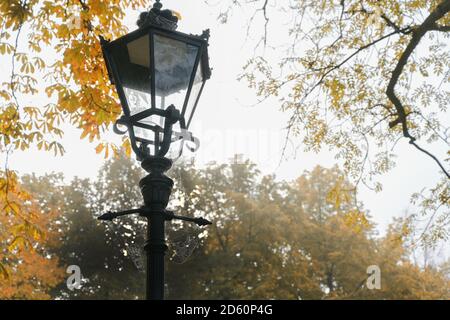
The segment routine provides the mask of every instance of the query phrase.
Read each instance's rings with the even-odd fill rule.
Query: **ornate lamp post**
[[[164,174],[172,166],[172,160],[166,157],[172,143],[179,142],[179,155],[186,140],[198,147],[198,140],[187,131],[191,122],[206,80],[210,78],[211,73],[207,49],[208,45],[209,30],[198,36],[176,32],[178,18],[169,10],[162,10],[161,2],[157,0],[150,12],[142,13],[138,22],[139,29],[111,42],[101,38],[102,49],[111,81],[115,86],[122,105],[123,114],[114,127],[115,132],[121,134],[128,132],[132,148],[142,166],[149,174],[139,182],[145,205],[140,208],[115,213],[109,212],[99,217],[100,220],[110,220],[123,215],[137,213],[148,219],[148,239],[145,246],[147,254],[147,299],[164,299],[164,255],[167,248],[165,241],[165,221],[179,219],[203,225],[212,224],[203,218],[181,217],[166,209],[173,186],[173,180]]]

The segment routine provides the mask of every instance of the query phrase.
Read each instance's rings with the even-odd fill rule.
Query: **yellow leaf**
[[[31,247],[29,241],[25,238],[21,236],[16,236],[18,237],[15,237],[11,244],[8,247],[8,251],[12,252],[17,249],[20,250],[26,247]]]
[[[11,213],[15,215],[17,215],[20,211],[20,206],[15,202],[9,202],[5,205],[4,209],[6,213]]]
[[[124,148],[125,154],[128,156],[126,157],[131,157],[131,147],[129,139],[127,139],[123,141],[122,146]]]
[[[84,129],[80,137],[80,139],[82,139],[86,137],[89,133],[89,130],[88,129]]]
[[[106,146],[105,151],[105,157],[103,158],[107,159],[109,155],[109,148],[110,147]]]
[[[104,148],[104,144],[102,143],[98,145],[95,149],[95,150],[97,154],[101,153]]]
[[[6,280],[10,278],[10,277],[9,273],[5,266],[1,263],[0,264],[0,279],[2,279]]]
[[[182,20],[182,17],[180,13],[174,10],[171,10],[173,15],[174,15],[180,20]]]

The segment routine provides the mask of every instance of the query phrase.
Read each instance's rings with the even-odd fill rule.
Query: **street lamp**
[[[186,34],[176,31],[178,19],[170,10],[162,10],[162,4],[157,0],[150,12],[141,13],[138,23],[138,29],[114,41],[107,41],[101,37],[102,49],[111,82],[115,85],[124,113],[114,126],[114,132],[121,134],[128,132],[132,148],[142,166],[149,174],[139,182],[145,205],[140,208],[115,213],[109,212],[99,217],[100,220],[110,220],[123,215],[137,213],[148,219],[148,239],[145,246],[147,254],[147,299],[164,299],[164,255],[167,248],[165,241],[165,221],[175,219],[189,221],[202,225],[212,224],[203,218],[181,217],[166,209],[173,186],[173,180],[164,174],[172,165],[172,160],[166,156],[173,142],[180,141],[179,155],[185,141],[192,142],[198,147],[198,139],[194,138],[188,130],[206,81],[211,75],[207,47],[208,49],[209,30],[205,31],[199,36]]]

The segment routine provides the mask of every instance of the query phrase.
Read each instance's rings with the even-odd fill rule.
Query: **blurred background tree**
[[[175,178],[176,184],[171,205],[174,210],[185,215],[197,216],[204,215],[215,223],[210,227],[198,228],[189,224],[169,223],[168,232],[169,247],[166,282],[166,294],[169,299],[429,299],[449,299],[450,281],[444,264],[423,267],[413,263],[408,239],[414,226],[401,219],[394,221],[384,237],[379,237],[368,213],[356,199],[353,187],[337,167],[329,169],[318,167],[289,182],[277,182],[273,175],[261,176],[256,166],[248,161],[238,164],[210,164],[203,168],[196,168],[193,162],[186,161],[176,164],[169,174]],[[49,245],[48,253],[57,258],[60,266],[79,265],[84,278],[82,290],[69,291],[63,279],[52,283],[47,291],[53,298],[74,299],[136,299],[145,297],[145,281],[143,251],[145,224],[138,216],[129,216],[110,223],[99,222],[94,218],[106,210],[113,210],[139,206],[141,198],[137,185],[144,172],[125,155],[107,161],[95,181],[75,178],[71,183],[65,183],[62,174],[52,174],[40,177],[27,175],[22,178],[22,183],[35,197],[45,213],[57,209],[59,214],[51,218],[50,227],[57,235]],[[381,270],[381,290],[370,290],[366,287],[367,269],[371,265],[378,265]],[[196,248],[186,256],[182,256],[183,250],[189,251]],[[45,275],[35,274],[36,280]],[[0,285],[0,292],[6,290]]]
[[[47,206],[47,202],[51,202],[53,197],[52,193],[42,194],[41,199],[37,200],[32,197],[32,192],[24,189],[18,181],[18,177],[10,172],[10,181],[0,179],[0,183],[7,183],[15,197],[10,197],[7,203],[9,209],[5,210],[5,214],[0,214],[0,299],[47,299],[51,297],[50,290],[63,281],[64,271],[60,265],[60,258],[49,248],[58,243],[59,233],[54,224],[60,217],[60,212],[54,206]],[[17,210],[16,203],[21,203],[22,211]],[[46,207],[45,213],[40,209]]]

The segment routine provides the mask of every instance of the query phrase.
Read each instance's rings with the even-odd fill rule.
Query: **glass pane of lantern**
[[[130,111],[130,115],[133,115],[143,111],[147,109],[151,108],[151,98],[150,93],[143,91],[135,90],[130,88],[124,87],[124,91],[128,102],[128,104]]]
[[[188,123],[193,111],[194,111],[195,104],[199,96],[203,83],[203,75],[201,63],[199,63],[196,74],[194,80],[193,86],[191,90],[190,96],[186,108],[184,115],[185,123],[188,127]]]
[[[151,141],[155,140],[154,139],[154,132],[145,128],[137,127],[139,126],[134,126],[134,131],[135,137]]]
[[[155,74],[156,108],[164,109],[173,104],[178,110],[182,109],[198,52],[198,47],[173,39],[158,35],[154,35],[154,52]]]
[[[170,159],[175,160],[179,157],[181,152],[182,152],[182,139],[180,139],[181,132],[180,122],[176,122],[178,123],[175,123],[172,129],[173,130],[172,141],[168,152],[166,156]]]
[[[141,119],[133,126],[134,133],[136,138],[143,139],[149,141],[157,141],[157,143],[161,143],[164,137],[163,133],[164,125],[164,117],[157,115],[151,115],[151,116]],[[159,127],[159,140],[155,128],[151,128],[145,126]],[[154,153],[154,145],[147,145],[153,155]]]
[[[154,134],[156,128],[150,128],[145,126],[157,127],[160,126],[159,131],[163,131],[164,125],[164,117],[162,117],[157,115],[153,115],[139,120],[134,127],[135,131],[135,136],[141,138],[148,140],[152,140],[152,142],[155,138],[155,132]],[[141,126],[138,125],[141,124]]]
[[[155,133],[151,130],[137,126],[133,126],[134,133],[136,138],[141,139],[143,139],[149,141],[154,141],[155,139]],[[150,145],[149,143],[148,147],[150,152],[150,154],[154,154],[154,145]]]
[[[122,43],[111,49],[114,63],[118,71],[120,79],[127,101],[131,116],[147,109],[151,108],[151,93],[150,70],[150,59],[149,38],[148,34],[124,44]]]
[[[153,115],[149,116],[139,120],[139,122],[145,124],[153,126],[160,126],[162,129],[164,126],[164,117],[162,117],[158,115]]]

